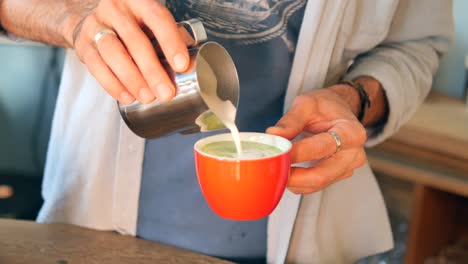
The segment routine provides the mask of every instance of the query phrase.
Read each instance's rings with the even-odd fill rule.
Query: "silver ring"
[[[97,47],[99,40],[106,35],[111,34],[115,36],[117,36],[115,32],[113,30],[109,29],[104,29],[100,31],[94,36],[94,43],[96,47]]]
[[[331,135],[335,141],[336,145],[336,150],[333,155],[337,153],[341,150],[342,144],[341,138],[339,136],[335,131],[329,131],[327,132],[331,134]]]

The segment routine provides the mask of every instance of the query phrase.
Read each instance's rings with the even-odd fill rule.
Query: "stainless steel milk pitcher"
[[[196,65],[201,56],[208,63],[217,79],[217,96],[223,100],[230,100],[237,108],[239,97],[239,82],[236,68],[230,55],[221,45],[215,42],[207,42],[207,36],[201,21],[194,19],[179,23],[179,30],[186,30],[192,38],[192,43],[189,47],[190,63],[189,69],[183,73],[175,73],[159,51],[161,63],[173,81],[177,91],[176,95],[170,102],[164,103],[157,100],[149,104],[143,104],[136,101],[129,105],[118,104],[121,116],[129,128],[137,135],[144,138],[156,138],[175,133],[186,134],[224,129],[222,122],[210,111],[201,94],[204,87],[199,81],[198,75],[202,69]],[[157,44],[154,49],[158,50]]]

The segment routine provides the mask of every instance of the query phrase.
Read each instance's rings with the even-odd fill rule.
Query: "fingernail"
[[[168,85],[164,84],[161,84],[157,86],[158,95],[158,99],[164,102],[165,102],[169,101],[172,97],[173,95],[173,91]]]
[[[130,104],[134,102],[135,100],[135,98],[128,93],[129,92],[123,91],[120,95],[121,101],[125,104]]]
[[[155,98],[153,94],[151,93],[149,89],[145,88],[144,88],[139,91],[139,95],[142,100],[143,103],[148,103],[154,100]]]
[[[282,123],[277,123],[274,127],[278,129],[287,129],[288,128],[286,124]]]
[[[184,71],[187,67],[188,61],[186,57],[182,54],[178,54],[174,56],[174,64],[176,68],[176,70],[180,71]]]

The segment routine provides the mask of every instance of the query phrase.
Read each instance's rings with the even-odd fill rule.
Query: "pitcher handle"
[[[207,34],[203,24],[200,20],[196,19],[189,19],[191,20],[184,21],[177,23],[178,27],[179,27],[179,31],[184,39],[184,40],[189,48],[192,48],[197,46],[207,41]]]
[[[201,44],[202,44],[208,40],[206,32],[202,22],[197,19],[190,19],[190,20],[179,22],[177,24],[179,32],[188,48],[194,48]],[[153,34],[149,30],[145,30],[145,32],[149,37],[154,48],[158,56],[163,59],[164,55],[160,46]]]

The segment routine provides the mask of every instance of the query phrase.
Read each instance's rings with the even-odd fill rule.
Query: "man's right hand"
[[[189,65],[189,57],[187,47],[179,32],[174,18],[165,6],[154,0],[102,0],[100,1],[83,1],[87,2],[95,2],[80,21],[67,30],[65,38],[70,46],[74,47],[79,58],[108,93],[117,100],[125,104],[131,104],[135,99],[143,103],[150,103],[156,98],[164,102],[171,100],[175,94],[176,89],[160,62],[148,36],[143,32],[142,27],[146,27],[153,33],[170,65],[174,70],[181,72],[187,69]],[[94,40],[95,35],[105,29],[112,29],[117,35],[105,34],[95,45]]]

